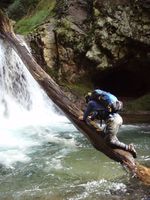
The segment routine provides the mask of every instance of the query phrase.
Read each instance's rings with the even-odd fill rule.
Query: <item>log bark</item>
[[[119,162],[126,165],[129,170],[133,172],[133,171],[136,172],[136,165],[135,161],[133,157],[129,152],[119,149],[113,149],[106,144],[105,141],[101,135],[101,134],[102,133],[92,126],[88,125],[82,121],[81,122],[78,118],[80,114],[81,116],[82,111],[77,108],[68,98],[60,88],[53,80],[36,62],[26,48],[17,37],[14,33],[11,27],[10,22],[8,18],[4,16],[2,12],[0,12],[0,36],[11,45],[11,47],[15,50],[22,60],[32,75],[39,84],[40,84],[47,94],[51,99],[65,114],[68,117],[78,130],[82,132],[90,141],[94,147],[98,150],[102,152],[107,156],[115,161]]]

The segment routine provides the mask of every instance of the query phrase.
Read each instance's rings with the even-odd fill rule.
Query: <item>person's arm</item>
[[[93,110],[92,102],[89,102],[85,111],[84,112],[83,119],[85,122],[87,118]]]

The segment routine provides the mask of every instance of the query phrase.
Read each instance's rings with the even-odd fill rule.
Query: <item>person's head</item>
[[[93,93],[89,92],[85,95],[85,100],[87,104],[89,102],[91,98],[90,98],[92,94]]]

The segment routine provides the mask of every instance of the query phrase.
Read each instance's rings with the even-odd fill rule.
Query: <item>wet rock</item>
[[[47,23],[39,27],[36,31],[31,34],[28,35],[27,39],[29,44],[30,44],[32,51],[32,53],[36,59],[39,64],[46,70],[49,68],[51,68],[55,67],[56,60],[57,54],[57,48],[56,43],[55,34],[54,30],[55,26],[53,22],[49,22],[51,23]]]

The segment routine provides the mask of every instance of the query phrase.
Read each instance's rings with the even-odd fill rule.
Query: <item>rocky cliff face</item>
[[[97,63],[96,67],[100,69],[105,68],[105,72],[100,73],[100,74],[95,82],[98,86],[100,80],[102,85],[122,95],[140,95],[145,92],[149,91],[149,75],[150,70],[149,66],[150,62],[150,17],[149,2],[145,0],[145,4],[141,5],[141,1],[106,1],[95,1],[94,8],[95,30],[93,44],[90,50],[85,55]]]
[[[33,33],[28,35],[28,39],[29,41],[36,59],[43,68],[52,74],[58,80],[65,80],[72,83],[81,82],[87,77],[90,77],[94,85],[111,91],[119,95],[130,96],[138,96],[150,92],[150,79],[149,81],[150,68],[150,0],[115,0],[117,1],[109,0],[85,0],[61,0],[63,1],[56,0],[55,12],[55,16],[49,17],[45,23],[36,29]]]
[[[132,4],[127,1],[122,1],[122,3],[117,3],[117,1],[113,2],[114,1],[97,1],[94,8],[95,14],[95,32],[94,37],[95,35],[94,45],[91,51],[87,52],[87,56],[94,58],[91,54],[98,50],[97,54],[101,54],[102,55],[100,60],[102,60],[97,67],[107,67],[113,64],[119,60],[125,58],[129,54],[131,50],[130,45],[131,42],[137,44],[137,42],[142,44],[149,45],[150,43],[150,16],[148,12],[146,12],[134,2]],[[133,49],[134,51],[134,46]]]

